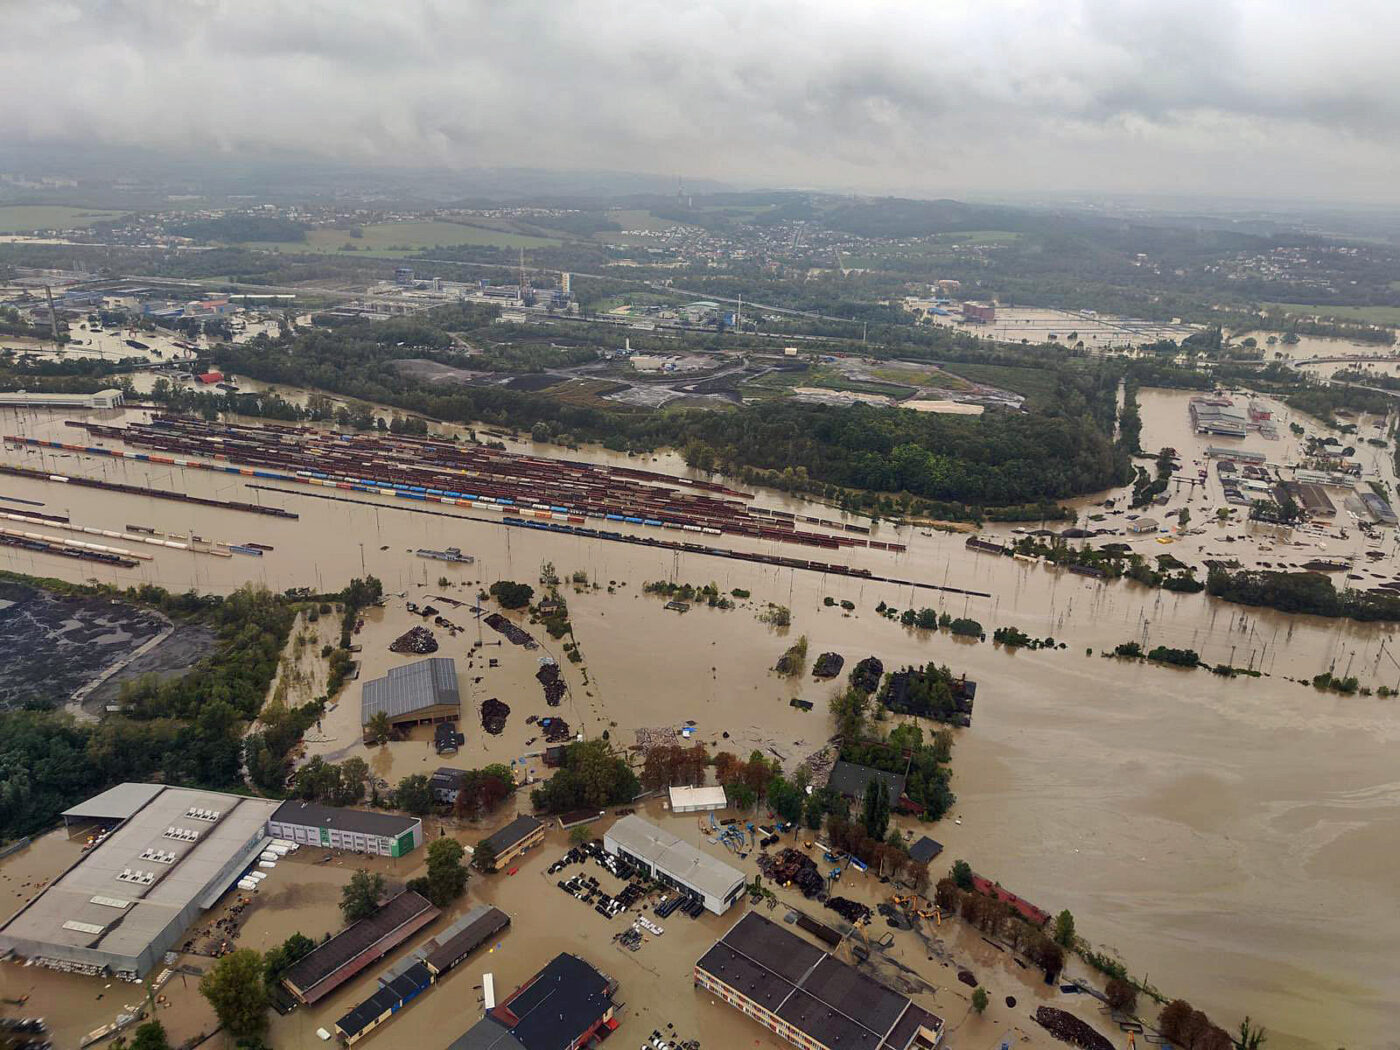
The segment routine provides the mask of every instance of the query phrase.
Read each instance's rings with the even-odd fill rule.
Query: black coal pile
[[[391,652],[402,654],[408,653],[421,655],[430,654],[438,650],[438,643],[432,631],[424,626],[416,626],[397,638],[389,647]]]
[[[560,718],[552,717],[546,717],[539,720],[539,724],[544,731],[545,741],[549,743],[557,743],[571,739],[572,732],[567,722]]]
[[[484,617],[486,624],[503,635],[514,644],[530,649],[537,648],[537,644],[531,635],[497,612]]]
[[[1047,1006],[1040,1006],[1035,1013],[1035,1020],[1055,1037],[1085,1050],[1113,1050],[1114,1044],[1108,1039],[1079,1018],[1065,1011]]]
[[[846,920],[854,925],[863,925],[869,922],[871,915],[871,911],[867,906],[843,897],[831,897],[825,903],[825,907],[834,911]]]
[[[484,732],[494,735],[499,735],[503,730],[511,710],[508,705],[496,698],[491,698],[483,702],[481,709],[481,721]]]
[[[775,858],[762,855],[758,862],[760,869],[765,876],[781,885],[793,885],[809,899],[824,891],[825,882],[811,858],[796,849],[788,847]]]
[[[833,678],[839,674],[844,664],[844,659],[839,653],[829,652],[820,655],[814,665],[813,676],[819,678]]]
[[[960,970],[958,974],[958,980],[968,986],[974,988],[978,986],[979,982],[975,975],[971,971],[965,970]]]
[[[552,662],[541,666],[536,675],[537,680],[542,684],[547,705],[553,707],[559,706],[566,691],[566,686],[561,676],[559,666]]]
[[[858,662],[851,674],[851,685],[867,693],[873,693],[878,689],[883,675],[883,663],[879,658],[872,656]]]

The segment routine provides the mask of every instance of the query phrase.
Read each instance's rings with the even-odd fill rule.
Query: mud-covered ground
[[[28,704],[62,705],[78,690],[113,664],[125,658],[165,630],[168,623],[158,614],[105,599],[64,597],[19,584],[0,582],[0,710]],[[161,646],[148,655],[156,656]]]

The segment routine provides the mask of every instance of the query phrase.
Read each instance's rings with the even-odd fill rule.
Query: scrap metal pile
[[[486,624],[503,635],[514,644],[530,649],[537,649],[537,644],[531,635],[516,625],[499,613],[492,613],[485,617]]]
[[[536,679],[542,684],[547,705],[553,707],[559,706],[566,692],[566,685],[562,678],[557,663],[551,661],[541,665],[536,674]]]
[[[811,858],[797,849],[788,847],[774,858],[762,854],[758,859],[758,867],[766,877],[782,886],[794,885],[809,900],[825,890],[825,882]]]
[[[499,735],[503,730],[511,710],[508,705],[496,698],[491,698],[483,702],[481,709],[481,721],[484,732],[494,735]]]
[[[867,924],[871,917],[871,910],[867,906],[843,897],[831,897],[823,903],[825,907],[834,911],[847,921],[858,926]]]
[[[409,653],[423,655],[430,654],[438,650],[438,643],[432,631],[424,626],[416,626],[397,638],[389,647],[391,652],[402,654]]]
[[[1065,1011],[1050,1006],[1039,1006],[1035,1013],[1035,1020],[1055,1037],[1085,1050],[1113,1050],[1114,1044],[1084,1021]]]
[[[539,724],[544,731],[545,741],[549,743],[559,743],[571,739],[573,734],[568,723],[561,718],[553,717],[539,719]]]

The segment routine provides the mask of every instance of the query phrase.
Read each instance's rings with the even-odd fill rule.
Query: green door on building
[[[321,845],[327,847],[331,846],[330,832],[328,828],[323,827],[319,829]]]
[[[394,840],[391,847],[390,855],[393,857],[400,857],[412,851],[414,847],[414,836],[413,829],[409,829]]]

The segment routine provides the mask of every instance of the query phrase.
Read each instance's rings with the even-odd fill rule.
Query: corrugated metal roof
[[[433,657],[391,669],[384,677],[365,682],[362,691],[362,726],[377,713],[384,710],[392,720],[436,705],[461,705],[455,662],[452,658]]]
[[[128,782],[118,785],[62,812],[64,818],[77,819],[128,819],[164,790],[163,785]]]
[[[629,815],[618,821],[605,835],[605,844],[611,843],[662,868],[670,874],[695,889],[722,900],[738,885],[746,881],[741,871],[703,852],[685,841],[636,815]]]

